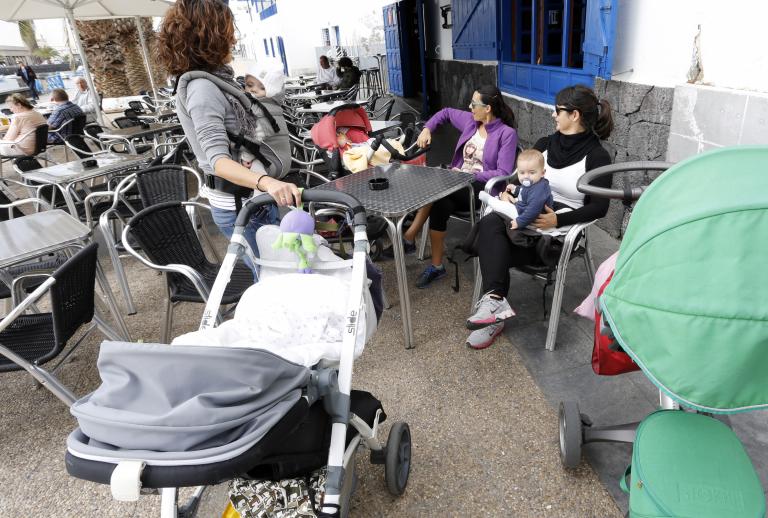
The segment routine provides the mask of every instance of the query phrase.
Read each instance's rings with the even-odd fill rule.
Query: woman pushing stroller
[[[609,102],[599,99],[590,88],[578,85],[565,88],[558,93],[552,117],[555,121],[556,132],[537,141],[533,147],[544,155],[546,162],[546,176],[550,184],[554,203],[535,219],[533,226],[543,230],[592,221],[606,215],[609,204],[607,199],[585,196],[576,189],[577,180],[586,172],[611,163],[611,157],[599,142],[610,135],[613,125]],[[535,247],[524,247],[514,244],[508,239],[506,222],[493,213],[479,220],[478,249],[484,294],[477,304],[475,313],[467,319],[467,328],[473,330],[466,343],[470,348],[483,349],[490,346],[503,329],[505,320],[514,314],[506,298],[509,287],[509,268],[540,263]],[[606,176],[594,181],[595,186],[610,187],[612,177]],[[572,209],[566,212],[554,213],[562,208]]]

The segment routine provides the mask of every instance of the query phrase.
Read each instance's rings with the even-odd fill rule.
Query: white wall
[[[768,92],[768,54],[765,50],[764,33],[768,16],[768,3],[763,0],[742,0],[738,2],[726,2],[711,0],[619,0],[613,67],[613,78],[622,81],[670,87],[686,82],[692,59],[695,35],[701,25],[700,49],[704,73],[703,82],[720,87]]]
[[[314,48],[322,45],[321,28],[329,28],[335,25],[339,26],[342,45],[353,45],[360,37],[369,37],[371,30],[365,25],[369,21],[378,25],[383,25],[382,7],[394,0],[329,0],[317,1],[295,0],[278,0],[276,14],[262,21],[254,10],[252,23],[243,9],[239,6],[240,2],[233,2],[232,6],[236,9],[237,24],[246,47],[256,53],[248,58],[265,59],[263,39],[274,39],[276,56],[279,56],[277,49],[277,36],[283,37],[290,75],[315,70],[318,66]]]

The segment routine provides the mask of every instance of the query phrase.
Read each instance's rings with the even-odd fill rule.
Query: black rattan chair
[[[31,294],[0,322],[0,372],[26,370],[40,383],[69,405],[76,399],[73,393],[63,386],[53,374],[82,342],[85,337],[97,326],[109,339],[120,339],[120,334],[111,329],[97,314],[94,307],[94,293],[97,262],[97,243],[91,243],[69,259],[51,275]],[[60,356],[70,340],[82,326],[91,322],[95,322],[63,356],[51,371],[44,370],[40,366]],[[49,290],[51,313],[22,314],[31,306]]]
[[[191,206],[199,208],[210,209],[205,205],[194,202],[166,202],[146,208],[130,220],[123,232],[123,247],[148,267],[161,271],[166,274],[167,302],[161,342],[168,343],[171,332],[174,306],[181,302],[206,303],[220,266],[207,258],[186,210]],[[221,303],[226,305],[238,302],[243,293],[254,282],[252,270],[240,262],[235,268]],[[134,240],[141,247],[147,258],[143,257],[130,246]]]

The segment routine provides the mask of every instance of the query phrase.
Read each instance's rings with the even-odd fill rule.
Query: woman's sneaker
[[[471,330],[481,329],[487,326],[501,322],[514,316],[515,314],[505,297],[498,299],[491,296],[491,293],[487,293],[480,299],[476,305],[477,311],[469,317],[466,323],[466,327]]]
[[[499,334],[503,331],[504,324],[502,321],[501,323],[489,325],[481,329],[476,330],[471,333],[467,339],[466,344],[469,348],[477,350],[485,349],[491,345]]]
[[[432,282],[441,278],[447,275],[447,271],[443,265],[437,267],[433,265],[429,265],[416,280],[416,287],[422,289],[428,287]]]

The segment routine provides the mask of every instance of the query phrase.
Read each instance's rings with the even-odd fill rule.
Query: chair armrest
[[[22,314],[32,305],[40,299],[56,281],[54,277],[50,277],[45,281],[22,301],[18,305],[14,307],[8,315],[0,321],[0,333],[7,328]],[[19,365],[23,365],[25,360],[6,349],[2,347],[2,355],[7,357]]]
[[[210,295],[210,289],[204,282],[199,273],[189,266],[181,264],[176,264],[160,265],[152,262],[140,254],[130,245],[128,237],[130,229],[130,224],[127,224],[123,230],[121,239],[125,250],[143,264],[152,269],[166,273],[175,273],[185,276],[193,285],[206,303]],[[194,205],[209,208],[207,205],[195,202],[188,202],[183,205]]]
[[[508,182],[517,179],[517,171],[516,171],[509,175],[497,176],[490,179],[485,183],[484,191],[490,194],[497,183],[504,181],[504,182]]]
[[[53,272],[48,273],[44,272],[30,272],[18,275],[14,277],[10,289],[11,293],[12,307],[16,307],[21,298],[24,281],[34,278],[42,277],[49,278]]]
[[[292,162],[297,164],[297,165],[306,167],[323,164],[324,163],[323,159],[318,159],[311,161],[307,161],[309,162],[302,161],[294,157],[290,157]]]

